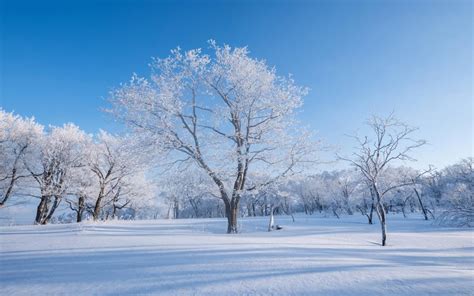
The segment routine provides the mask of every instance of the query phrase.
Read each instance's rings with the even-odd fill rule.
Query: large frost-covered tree
[[[249,171],[258,169],[271,172],[263,185],[292,172],[297,164],[303,161],[309,154],[307,150],[314,147],[307,145],[306,135],[298,129],[294,117],[296,109],[302,105],[302,98],[308,91],[304,88],[296,85],[291,78],[278,76],[274,68],[268,67],[265,61],[251,58],[247,48],[232,48],[226,45],[220,46],[210,41],[211,53],[207,55],[198,49],[183,52],[179,48],[172,51],[171,56],[163,59],[155,59],[151,66],[153,75],[148,79],[134,75],[129,83],[122,86],[112,93],[111,100],[113,107],[110,111],[117,117],[127,123],[143,141],[143,145],[152,145],[159,151],[177,159],[190,160],[209,176],[218,190],[220,197],[225,205],[228,224],[227,233],[238,232],[237,223],[239,204],[243,192],[250,189],[246,182]]]

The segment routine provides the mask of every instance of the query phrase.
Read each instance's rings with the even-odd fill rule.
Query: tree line
[[[141,159],[139,154],[133,152],[132,145],[128,137],[118,137],[102,131],[95,135],[89,135],[71,123],[60,127],[51,126],[47,128],[35,122],[34,118],[23,118],[17,115],[0,110],[0,164],[1,168],[0,183],[0,207],[12,206],[19,200],[9,203],[13,196],[32,198],[38,201],[34,220],[36,224],[45,224],[49,223],[60,205],[66,205],[74,213],[76,222],[80,222],[86,216],[96,220],[116,217],[119,211],[126,208],[137,209],[152,197],[149,189],[151,185],[146,177],[147,166]]]
[[[381,223],[382,245],[386,243],[386,213],[400,211],[405,215],[414,211],[421,211],[426,220],[438,217],[441,221],[472,226],[472,157],[438,172],[430,169],[419,171],[402,166],[412,159],[413,151],[422,147],[426,141],[414,139],[416,129],[398,120],[392,114],[385,118],[373,116],[366,123],[369,130],[366,135],[353,135],[355,147],[351,155],[337,155],[338,161],[346,162],[352,169],[314,174],[319,162],[320,143],[311,130],[296,119],[308,89],[296,84],[291,75],[281,76],[263,60],[251,58],[247,47],[235,48],[210,41],[208,50],[197,49],[185,51],[177,48],[168,57],[153,59],[149,78],[132,75],[131,80],[111,92],[107,112],[124,124],[127,134],[119,136],[102,131],[95,135],[86,134],[73,124],[45,128],[31,119],[0,111],[1,206],[5,206],[13,195],[34,196],[39,200],[35,220],[36,224],[46,224],[52,219],[57,208],[66,203],[79,223],[85,217],[95,220],[122,217],[221,217],[227,218],[227,233],[238,232],[238,217],[300,212],[312,214],[318,211],[335,215],[362,213],[371,224],[375,215]]]

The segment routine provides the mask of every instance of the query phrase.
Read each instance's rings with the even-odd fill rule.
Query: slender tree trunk
[[[291,206],[290,205],[288,209],[289,211],[289,215],[291,216],[293,224],[295,221],[295,217],[294,219],[293,211]]]
[[[102,196],[99,196],[99,197],[96,202],[94,207],[93,216],[93,220],[96,221],[99,219],[100,212],[101,210],[101,206]]]
[[[402,209],[402,213],[405,219],[407,216],[406,215],[405,204],[402,204],[401,211]]]
[[[428,214],[426,209],[423,204],[421,197],[417,189],[415,188],[414,187],[414,191],[416,195],[420,205],[425,220],[428,220]]]
[[[81,195],[78,200],[78,208],[76,213],[77,215],[76,219],[77,223],[80,223],[82,220],[82,216],[85,209],[85,197]]]
[[[336,219],[340,219],[340,217],[337,212],[337,209],[333,208],[332,210],[334,215],[338,218]]]
[[[42,222],[44,219],[48,210],[48,203],[49,197],[47,196],[42,196],[36,212],[35,224],[42,224]]]
[[[274,227],[274,213],[273,215],[274,210],[273,205],[271,205],[270,210],[270,217],[269,222],[268,229],[269,233]]]
[[[101,203],[104,196],[104,188],[100,188],[102,189],[100,191],[94,207],[93,216],[93,220],[96,221],[100,218],[99,217],[101,210]]]
[[[382,203],[378,203],[377,206],[377,214],[378,214],[381,226],[382,238],[382,246],[385,246],[386,244],[386,215],[384,207]]]
[[[373,218],[372,214],[368,214],[366,215],[368,219],[368,224],[373,224]],[[373,213],[372,211],[371,213]]]
[[[41,224],[45,224],[49,223],[49,222],[53,215],[55,211],[58,207],[62,199],[60,198],[62,197],[56,197],[56,195],[52,206],[48,213],[47,211],[45,214],[47,213],[46,217],[44,219],[41,223]]]
[[[373,224],[373,213],[375,209],[375,198],[373,193],[371,189],[371,206],[370,211],[368,216],[368,220],[369,224]]]
[[[173,213],[174,219],[179,219],[179,202],[178,197],[175,197],[173,204]]]
[[[373,194],[375,194],[376,200],[376,207],[377,215],[378,215],[381,227],[382,241],[382,246],[386,246],[386,214],[382,199],[382,197],[379,192],[376,183],[374,183],[373,186]]]
[[[343,194],[344,200],[344,205],[346,209],[347,214],[349,215],[353,215],[353,212],[350,206],[349,197],[350,195],[347,190],[344,190]]]
[[[114,201],[113,206],[113,208],[111,216],[112,219],[115,219],[117,210],[117,207]]]
[[[5,193],[5,194],[0,202],[0,208],[3,207],[6,202],[9,198],[12,192],[14,186],[17,179],[17,165],[20,160],[20,159],[28,145],[24,145],[21,149],[19,154],[16,157],[13,164],[11,179],[9,183],[9,185]]]
[[[3,207],[6,202],[10,196],[14,186],[16,175],[16,170],[15,167],[12,171],[12,176],[8,187],[1,201],[0,202],[0,207]]]

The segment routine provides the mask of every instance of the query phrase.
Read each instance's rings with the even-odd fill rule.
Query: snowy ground
[[[474,239],[472,230],[439,228],[416,217],[406,219],[389,216],[389,247],[379,246],[379,225],[366,225],[362,217],[355,216],[341,219],[299,216],[294,224],[289,218],[277,217],[277,223],[284,225],[284,229],[269,233],[265,231],[267,219],[241,219],[242,234],[224,235],[225,221],[220,219],[142,221],[38,226],[13,226],[0,228],[0,283],[1,295],[303,295],[474,295]]]

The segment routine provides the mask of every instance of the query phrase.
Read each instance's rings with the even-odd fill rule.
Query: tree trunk
[[[19,160],[20,162],[20,158],[23,154],[23,153],[28,146],[29,145],[23,145],[19,153],[16,157],[13,164],[11,179],[7,190],[5,194],[0,202],[0,207],[3,207],[10,196],[12,192],[14,186],[17,179],[17,165]]]
[[[46,216],[41,223],[41,224],[45,224],[49,223],[49,222],[53,215],[55,211],[59,205],[61,201],[61,197],[55,197],[53,204],[50,210],[45,212]]]
[[[99,217],[101,210],[101,203],[103,196],[101,195],[100,194],[95,204],[93,214],[93,220],[96,221],[100,218]]]
[[[36,212],[35,224],[43,224],[42,222],[44,219],[48,210],[48,203],[49,197],[45,196],[42,196]]]
[[[337,209],[333,208],[332,210],[334,215],[338,218],[336,219],[340,219],[340,217],[337,212]]]
[[[115,203],[114,201],[113,205],[112,214],[111,213],[111,218],[114,219],[116,218],[116,213],[118,208]]]
[[[76,213],[77,215],[76,219],[77,223],[80,223],[82,220],[82,216],[85,209],[85,197],[81,195],[78,200],[78,208]]]
[[[382,197],[379,192],[376,183],[374,183],[373,186],[373,194],[375,194],[376,200],[376,207],[377,215],[378,215],[381,227],[382,237],[382,246],[386,246],[386,214],[382,199]]]
[[[428,220],[428,216],[427,211],[423,204],[421,197],[417,189],[415,188],[413,188],[415,193],[417,197],[425,220]]]
[[[267,197],[268,196],[264,195],[264,215],[267,216],[268,214],[268,210]]]
[[[274,213],[273,204],[270,208],[270,217],[269,222],[268,229],[269,233],[274,227],[274,218],[273,211]]]
[[[232,202],[227,202],[225,203],[226,207],[226,215],[228,220],[228,224],[227,233],[237,233],[238,231],[237,223],[238,211],[238,203]]]
[[[402,204],[401,208],[402,212],[402,213],[405,219],[407,216],[406,215],[405,204]]]
[[[12,191],[14,186],[16,175],[16,171],[15,167],[12,171],[12,176],[9,184],[8,189],[7,189],[5,194],[0,202],[0,207],[3,207],[6,202],[11,194]]]
[[[378,201],[377,206],[377,212],[380,222],[381,226],[382,238],[382,246],[385,246],[386,244],[386,215],[384,207],[382,203]]]
[[[179,202],[178,198],[175,198],[174,203],[173,209],[174,215],[174,219],[179,219]]]
[[[370,212],[368,218],[368,220],[369,224],[373,224],[373,214],[375,207],[375,199],[374,194],[372,190],[372,189],[370,190],[371,196],[371,205]]]

